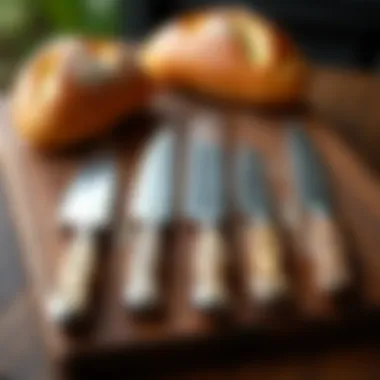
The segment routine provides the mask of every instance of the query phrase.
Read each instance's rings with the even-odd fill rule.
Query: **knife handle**
[[[76,236],[74,240],[69,247],[67,252],[63,255],[59,270],[56,289],[49,301],[48,310],[51,318],[58,323],[62,324],[66,324],[84,316],[89,305],[91,294],[91,289],[95,274],[97,258],[95,250],[95,235],[87,231],[81,231]]]
[[[288,288],[287,280],[283,264],[283,254],[278,235],[275,228],[270,222],[266,223],[259,222],[246,228],[246,234],[245,238],[246,244],[246,263],[248,271],[248,286],[250,295],[255,299],[265,302],[271,302],[285,295]]]
[[[323,291],[332,292],[336,292],[341,290],[347,286],[350,280],[350,275],[347,260],[345,256],[343,243],[341,234],[335,221],[326,215],[316,214],[312,216],[309,233],[309,248],[312,255],[312,262],[314,266],[314,277],[316,286]]]
[[[200,231],[196,241],[194,254],[193,279],[191,294],[192,302],[197,308],[209,310],[222,308],[226,305],[227,299],[227,290],[225,284],[225,269],[226,259],[223,245],[221,237],[216,229],[212,228],[205,228]]]
[[[159,255],[160,247],[160,235],[158,229],[154,227],[143,228],[143,229],[137,233],[136,240],[134,241],[128,268],[128,275],[125,287],[124,296],[125,302],[131,309],[140,310],[150,309],[156,307],[159,301],[160,295],[158,280]]]

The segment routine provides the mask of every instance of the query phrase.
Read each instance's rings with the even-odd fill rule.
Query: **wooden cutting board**
[[[230,113],[224,132],[227,141],[246,140],[261,151],[266,160],[268,175],[278,202],[279,218],[283,227],[287,254],[291,261],[292,299],[285,307],[270,309],[248,302],[242,290],[241,277],[243,266],[237,235],[244,222],[232,212],[226,220],[225,236],[228,241],[231,277],[230,284],[235,297],[230,313],[222,318],[202,315],[191,308],[188,301],[188,273],[194,229],[180,218],[168,229],[164,257],[166,306],[162,315],[151,318],[137,318],[123,309],[120,301],[121,285],[128,261],[128,219],[120,213],[110,236],[105,237],[96,300],[96,314],[90,332],[79,336],[70,336],[59,331],[45,318],[44,303],[54,282],[57,260],[65,245],[67,234],[57,228],[56,210],[61,194],[83,160],[101,148],[103,142],[99,140],[89,146],[57,156],[48,156],[33,151],[15,136],[5,107],[2,111],[0,142],[2,169],[9,201],[24,249],[24,256],[35,298],[44,337],[53,361],[60,368],[65,367],[77,374],[98,372],[105,368],[123,369],[137,362],[137,354],[146,359],[146,351],[156,352],[156,365],[166,357],[173,367],[187,361],[207,361],[222,356],[221,345],[231,354],[232,347],[262,344],[261,336],[275,345],[284,338],[288,343],[296,337],[309,334],[313,331],[320,336],[319,326],[339,326],[354,323],[356,329],[368,323],[380,304],[380,233],[380,185],[360,160],[325,126],[313,120],[306,120],[309,130],[328,166],[338,215],[352,267],[357,276],[354,289],[347,299],[337,302],[319,295],[309,286],[304,254],[298,243],[303,237],[302,219],[289,217],[298,207],[290,178],[289,163],[284,141],[284,125],[297,119],[298,115],[259,116],[241,111]],[[112,138],[104,137],[112,146],[118,158],[121,180],[120,205],[124,205],[133,177],[133,171],[141,150],[160,120],[138,120],[115,131]],[[182,351],[181,359],[174,359]]]

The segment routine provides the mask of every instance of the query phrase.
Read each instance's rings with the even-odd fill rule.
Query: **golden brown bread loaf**
[[[151,92],[149,81],[137,69],[131,49],[120,43],[72,38],[67,38],[51,42],[39,49],[22,68],[17,78],[12,92],[11,107],[14,126],[22,137],[34,146],[45,149],[58,149],[101,133],[114,125],[120,117],[126,115],[145,105]]]
[[[275,103],[289,103],[300,100],[307,72],[305,61],[286,34],[271,23],[258,15],[241,8],[219,8],[206,11],[187,14],[170,22],[159,30],[143,45],[139,56],[142,68],[155,80],[163,85],[180,87],[227,100],[257,105],[271,105]]]

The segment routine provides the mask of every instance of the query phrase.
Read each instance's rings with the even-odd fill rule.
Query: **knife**
[[[275,225],[273,208],[270,190],[266,181],[264,170],[264,164],[259,154],[249,147],[244,145],[239,147],[236,153],[234,169],[236,186],[237,204],[239,210],[248,217],[248,225],[244,234],[244,240],[246,244],[246,267],[248,271],[248,285],[251,296],[265,302],[273,301],[284,295],[287,289],[287,281],[283,265],[283,253]]]
[[[290,129],[289,136],[290,153],[294,177],[298,194],[300,195],[302,204],[310,219],[307,237],[307,244],[309,251],[312,255],[314,269],[314,280],[316,285],[321,291],[334,292],[339,291],[346,287],[350,280],[350,274],[348,268],[348,264],[344,252],[342,237],[337,224],[335,220],[325,168],[315,148],[306,133],[299,127],[297,126]]]
[[[132,250],[124,290],[124,301],[129,308],[136,310],[144,310],[157,307],[161,297],[158,279],[160,236],[161,231],[172,215],[173,207],[174,156],[176,139],[175,132],[169,128],[164,128],[155,135],[143,154],[131,203],[131,217],[138,222],[140,227],[133,239]]]
[[[56,285],[52,295],[48,301],[48,313],[53,320],[60,324],[69,324],[84,316],[89,306],[93,281],[95,276],[97,261],[96,243],[98,232],[108,227],[112,221],[117,181],[116,161],[111,154],[104,154],[88,161],[69,187],[64,196],[58,211],[58,219],[61,224],[72,228],[74,236],[61,260]]]
[[[191,126],[194,133],[190,137],[188,163],[188,173],[187,191],[184,208],[185,216],[199,225],[199,232],[195,242],[192,272],[192,280],[190,292],[191,300],[195,307],[205,310],[219,309],[225,306],[227,301],[227,290],[224,282],[225,254],[222,239],[218,231],[218,223],[223,216],[225,196],[222,171],[223,159],[222,149],[218,142],[210,139],[197,132],[196,129],[216,128],[212,120],[204,119],[195,119]]]

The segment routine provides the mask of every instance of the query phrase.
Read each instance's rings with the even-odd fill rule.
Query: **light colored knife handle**
[[[158,276],[160,244],[160,235],[158,230],[154,226],[149,228],[144,228],[138,232],[134,242],[128,266],[128,274],[124,294],[124,298],[127,305],[132,309],[140,310],[141,309],[148,309],[156,307],[160,300],[160,286]]]
[[[213,228],[205,228],[200,231],[195,244],[193,260],[193,273],[191,293],[192,302],[198,309],[211,309],[225,307],[227,300],[227,289],[225,285],[225,274],[226,258],[223,245],[222,240],[217,230]]]
[[[95,250],[95,236],[87,231],[83,231],[78,233],[68,250],[63,256],[60,265],[57,282],[57,287],[53,295],[49,300],[48,309],[49,314],[52,319],[59,323],[65,323],[84,315],[88,308],[91,294],[92,286],[95,274],[97,258]]]
[[[347,286],[350,280],[350,276],[347,259],[345,256],[344,248],[341,234],[335,222],[327,216],[323,215],[313,215],[311,222],[308,239],[309,248],[312,255],[312,261],[316,286],[323,291],[332,292],[336,292],[341,290]]]
[[[246,229],[246,234],[245,238],[246,244],[246,261],[248,272],[248,286],[250,295],[255,299],[264,302],[271,302],[285,295],[288,287],[284,266],[284,259],[282,250],[276,229],[272,224],[264,222],[258,222]]]

